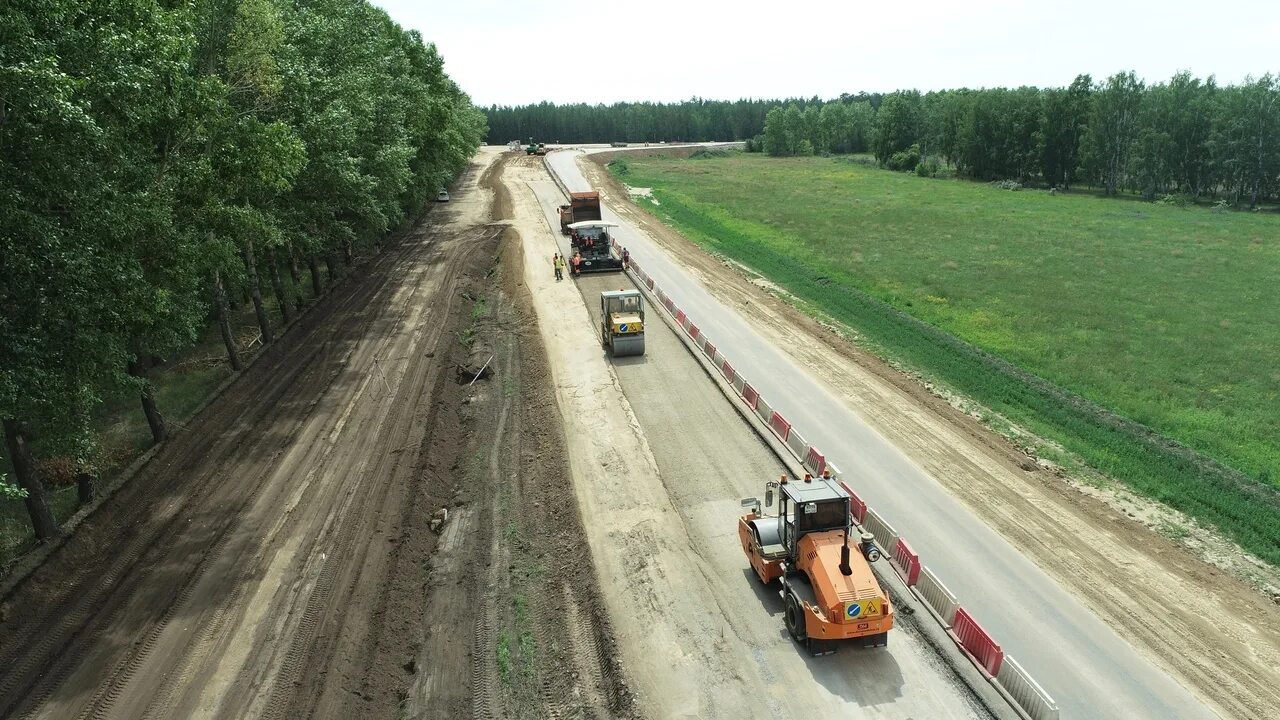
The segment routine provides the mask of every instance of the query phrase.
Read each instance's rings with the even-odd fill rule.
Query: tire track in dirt
[[[67,592],[64,601],[52,615],[56,623],[52,626],[36,622],[24,625],[25,634],[14,639],[11,651],[0,656],[0,667],[6,668],[4,681],[0,685],[0,701],[25,700],[28,706],[39,705],[81,660],[83,650],[74,644],[82,636],[92,637],[102,628],[112,626],[138,581],[167,558],[174,546],[172,542],[159,541],[143,532],[130,532],[131,516],[113,518],[106,529],[106,537],[132,536],[103,573],[95,559],[85,563],[86,584],[77,586],[78,592]],[[177,524],[185,509],[206,505],[215,493],[227,491],[210,482],[212,474],[200,475],[197,491],[187,499],[164,506],[150,521],[158,526],[163,540],[183,531]],[[281,413],[240,418],[231,434],[214,448],[212,463],[221,463],[234,456],[241,440],[253,424],[271,421]],[[282,372],[281,385],[286,386],[311,367],[320,353],[318,348],[304,357],[294,370]],[[18,692],[19,683],[31,680],[31,676],[42,663],[49,663],[52,658],[53,666],[35,679],[38,684],[24,692]],[[23,644],[38,634],[42,638],[34,648],[24,648]],[[12,706],[0,706],[5,714],[13,710]],[[267,396],[278,402],[280,395],[274,393]],[[16,663],[10,659],[15,655],[20,658]],[[240,493],[247,500],[252,496]],[[77,629],[89,624],[83,631]],[[244,508],[242,503],[233,507]]]
[[[288,633],[293,641],[283,660],[283,670],[274,681],[275,691],[263,714],[264,718],[312,716],[324,704],[328,688],[314,686],[317,675],[308,668],[328,668],[334,661],[335,652],[344,634],[343,610],[357,591],[353,579],[366,566],[374,533],[368,532],[375,525],[383,510],[393,505],[387,501],[397,484],[388,480],[404,472],[399,453],[390,452],[396,447],[417,446],[412,420],[416,406],[432,399],[425,396],[424,389],[432,385],[441,369],[438,363],[422,361],[423,353],[416,353],[404,375],[397,377],[389,392],[399,400],[376,414],[373,423],[386,438],[370,449],[353,473],[359,481],[347,491],[351,504],[330,516],[338,519],[331,539],[323,535],[316,538],[311,553],[353,559],[341,565],[321,560],[323,567],[313,586],[297,626]],[[451,260],[443,271],[447,283],[436,295],[441,299],[431,310],[448,317],[454,309],[456,279],[462,275],[461,269],[476,248],[491,246],[492,231],[460,239],[461,250],[449,253]],[[443,323],[434,323],[427,334],[419,337],[421,349],[434,353],[443,335]],[[363,483],[374,478],[381,480],[371,493],[362,492]],[[411,386],[406,393],[401,386],[407,376]],[[384,346],[375,355],[386,355]],[[371,471],[369,456],[374,458]],[[311,678],[302,684],[301,677]]]
[[[565,455],[563,431],[546,357],[523,281],[523,259],[518,236],[508,230],[494,282],[483,295],[492,312],[477,325],[476,341],[494,349],[494,375],[459,398],[466,443],[457,469],[462,477],[456,508],[465,508],[466,535],[445,549],[430,573],[431,598],[425,611],[433,616],[417,655],[417,667],[435,666],[417,674],[402,710],[403,716],[454,719],[635,718],[634,703],[616,658],[610,653],[614,645],[592,569]],[[510,208],[498,167],[489,179],[499,217]],[[465,644],[458,642],[457,628],[468,628]],[[462,673],[443,668],[461,660]],[[471,595],[469,604],[459,604],[459,595]],[[455,689],[459,684],[471,692],[461,695]]]
[[[132,653],[120,672],[121,680],[112,682],[117,686],[106,697],[107,702],[96,708],[93,716],[100,717],[105,716],[126,684],[133,676],[139,665],[146,661],[150,647],[167,625],[167,614],[188,599],[192,585],[188,584],[179,595],[176,603],[169,606],[164,617],[152,628],[147,640],[136,653]],[[366,334],[372,318],[366,313],[357,320],[359,334]],[[241,509],[251,504],[257,497],[263,485],[259,484],[252,489],[241,505]],[[386,290],[386,282],[375,293],[373,304],[377,304],[376,298]],[[349,350],[342,358],[342,363],[347,364],[353,351]],[[215,554],[223,545],[218,541],[209,552]],[[246,564],[238,575],[242,576],[248,572],[250,565]],[[404,262],[401,256],[394,267],[398,268]],[[357,397],[363,393],[364,385],[355,393]],[[206,568],[208,563],[202,563],[198,569]],[[192,657],[189,650],[184,650],[188,657]],[[193,580],[200,577],[198,573],[192,576]],[[230,603],[224,602],[222,608],[227,607]],[[205,554],[205,560],[209,559],[211,555]],[[402,251],[401,255],[408,255],[407,251]],[[388,275],[398,274],[393,271]]]

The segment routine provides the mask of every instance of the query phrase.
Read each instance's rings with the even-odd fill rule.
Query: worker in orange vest
[[[582,259],[579,252],[575,251],[573,258],[571,260],[573,275],[577,276],[581,274],[581,265]]]

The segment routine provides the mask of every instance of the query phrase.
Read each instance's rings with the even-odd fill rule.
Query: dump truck
[[[576,222],[569,225],[572,253],[570,257],[570,268],[574,275],[585,273],[622,271],[625,265],[624,260],[613,248],[613,240],[609,228],[617,227],[616,223],[593,220]]]
[[[644,338],[644,308],[641,293],[635,289],[628,290],[606,291],[601,293],[601,340],[603,345],[615,357],[641,355],[645,353]]]
[[[599,192],[594,191],[570,193],[570,204],[559,205],[559,214],[562,234],[570,234],[570,225],[576,222],[602,220]]]
[[[776,488],[779,502],[776,516],[766,516],[757,497],[744,499],[741,505],[749,510],[739,519],[738,534],[743,549],[759,580],[768,586],[777,581],[784,606],[784,623],[791,637],[815,655],[831,654],[844,641],[855,641],[866,647],[886,646],[894,617],[894,608],[870,567],[882,556],[873,536],[852,521],[850,494],[826,470],[820,478],[805,474],[802,481],[790,481],[784,474],[779,481],[766,483],[764,508],[772,507]]]

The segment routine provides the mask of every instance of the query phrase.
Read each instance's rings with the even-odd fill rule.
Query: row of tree
[[[916,169],[939,158],[951,164],[962,175],[978,179],[1009,179],[1067,188],[1081,181],[1103,188],[1110,195],[1130,190],[1151,198],[1178,193],[1192,198],[1219,197],[1256,206],[1259,202],[1280,197],[1280,79],[1270,74],[1228,87],[1181,72],[1167,82],[1147,85],[1126,71],[1097,84],[1087,75],[1078,77],[1069,87],[896,92],[879,99],[878,107],[870,101],[789,104],[769,110],[762,137],[749,147],[778,156],[871,151],[881,164],[898,169]]]
[[[781,102],[777,100],[710,101],[695,98],[681,103],[619,103],[611,105],[568,104],[562,105],[547,102],[524,106],[491,106],[487,111],[490,144],[504,144],[512,140],[569,143],[625,141],[634,142],[743,140],[761,132],[766,113]]]
[[[460,172],[485,134],[484,116],[446,74],[437,51],[364,0],[114,0],[105,4],[67,0],[9,0],[0,10],[0,414],[16,486],[0,478],[0,495],[24,498],[38,537],[59,532],[35,469],[29,438],[38,433],[42,450],[74,459],[85,490],[95,473],[91,418],[103,399],[129,386],[138,392],[156,442],[167,432],[148,379],[149,368],[191,345],[204,327],[219,324],[232,368],[239,369],[239,349],[228,322],[228,295],[251,297],[264,344],[274,341],[273,322],[261,297],[269,284],[285,324],[304,306],[302,267],[309,271],[312,294],[322,292],[321,263],[328,264],[331,277],[358,252],[376,247],[388,231]]]

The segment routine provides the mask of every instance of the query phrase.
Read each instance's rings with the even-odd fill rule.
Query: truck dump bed
[[[570,202],[573,222],[597,220],[602,220],[599,192],[594,191],[587,192],[575,192],[570,194]]]

